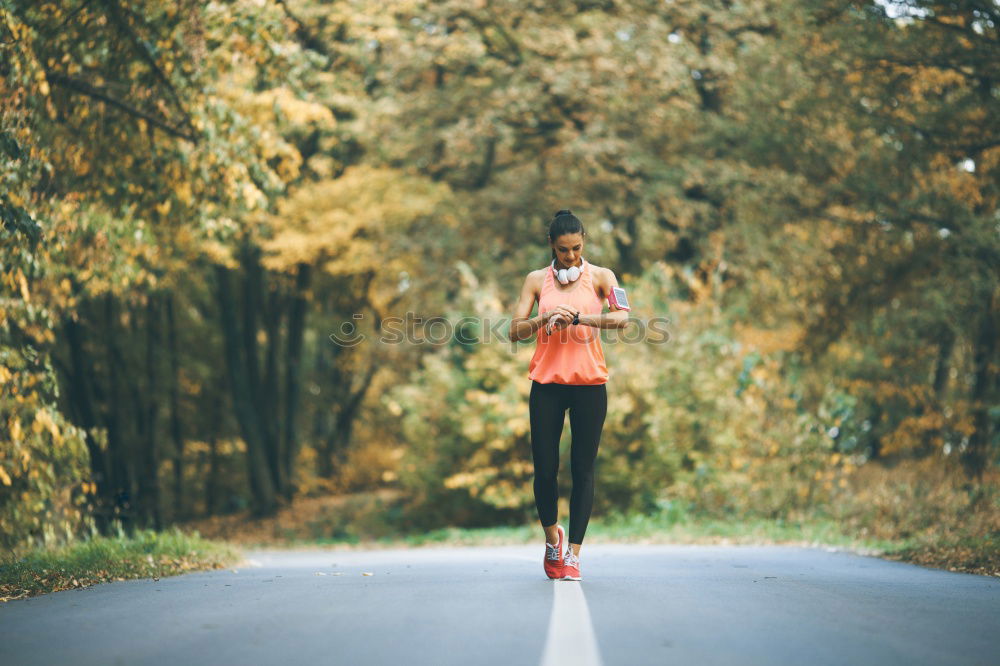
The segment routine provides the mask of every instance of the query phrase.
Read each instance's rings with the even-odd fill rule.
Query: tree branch
[[[128,37],[132,43],[134,48],[147,63],[153,71],[157,78],[163,82],[183,118],[183,123],[193,133],[195,129],[175,87],[167,75],[159,66],[154,56],[131,27],[121,11],[122,9],[115,0],[104,0],[104,4],[112,20]]]
[[[277,4],[281,7],[287,17],[291,20],[295,27],[294,32],[295,36],[303,46],[316,52],[332,60],[334,56],[329,51],[325,43],[314,35],[307,27],[291,10],[288,6],[285,0],[277,0]]]
[[[46,78],[51,83],[98,100],[102,101],[131,115],[142,119],[165,132],[173,136],[184,139],[193,143],[197,143],[197,137],[178,128],[171,126],[148,113],[132,106],[121,100],[114,98],[97,88],[84,81],[72,78],[57,72],[46,70]]]

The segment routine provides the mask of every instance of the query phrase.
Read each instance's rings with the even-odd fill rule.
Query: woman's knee
[[[574,485],[583,484],[593,484],[596,475],[594,465],[590,464],[586,465],[582,464],[571,465],[571,474]]]
[[[558,470],[539,470],[536,468],[534,475],[534,484],[536,488],[541,487],[556,487],[558,483]]]

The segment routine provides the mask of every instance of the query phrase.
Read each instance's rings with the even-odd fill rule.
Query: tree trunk
[[[221,393],[216,393],[212,408],[211,428],[209,438],[209,467],[206,484],[206,513],[213,516],[218,509],[220,465],[218,447],[218,440],[221,432],[223,403]]]
[[[217,264],[215,271],[217,293],[224,339],[224,350],[234,410],[247,447],[247,466],[255,513],[262,515],[273,513],[277,506],[277,499],[274,484],[268,466],[264,440],[258,413],[251,376],[255,376],[255,357],[249,358],[240,352],[247,349],[246,336],[241,336],[238,329],[229,271],[226,267]],[[255,348],[251,347],[250,351],[255,355]]]
[[[64,326],[70,359],[68,376],[69,394],[75,416],[76,424],[85,429],[85,440],[89,454],[92,477],[97,486],[98,506],[95,513],[99,528],[103,531],[109,527],[111,520],[111,508],[114,504],[112,491],[109,482],[109,472],[106,457],[91,433],[97,422],[90,383],[93,373],[83,346],[83,332],[81,324],[70,315],[64,322]]]
[[[123,421],[122,401],[119,373],[121,364],[115,313],[115,300],[113,295],[109,293],[105,297],[105,329],[104,336],[106,361],[109,375],[109,399],[107,409],[108,454],[110,466],[110,491],[113,496],[110,508],[112,518],[122,519],[130,510],[128,489],[131,482],[128,476],[128,469],[126,464],[127,454],[122,431]]]
[[[160,329],[161,321],[159,303],[157,294],[150,294],[147,306],[147,337],[145,367],[146,374],[145,407],[145,433],[142,457],[142,484],[141,495],[144,519],[147,524],[158,530],[162,528],[158,471],[160,455],[158,437],[159,403],[157,392],[159,381],[159,369],[157,360],[160,349]]]
[[[290,499],[292,494],[294,465],[298,450],[296,417],[300,393],[301,375],[301,363],[305,325],[311,276],[311,266],[302,262],[298,267],[294,298],[289,316],[286,358],[286,375],[284,433],[282,450],[284,455],[284,468],[288,475],[285,496]]]
[[[354,424],[360,406],[369,388],[377,368],[377,364],[373,361],[360,381],[358,388],[352,392],[348,387],[346,394],[346,399],[340,402],[340,408],[337,413],[334,427],[326,440],[324,450],[319,462],[320,474],[326,478],[332,477],[337,468],[344,463]]]
[[[997,362],[998,340],[998,309],[995,294],[989,293],[986,298],[985,306],[980,315],[978,328],[973,343],[974,381],[971,396],[973,407],[973,421],[975,430],[970,437],[968,446],[962,458],[967,475],[980,482],[991,453],[989,449],[991,438],[990,408],[996,401],[996,381],[997,375],[993,367]]]
[[[261,382],[258,353],[258,317],[262,308],[263,271],[259,261],[260,250],[248,242],[241,247],[241,258],[244,271],[242,327],[240,334],[246,367],[247,385],[251,402],[255,411],[258,428],[257,438],[260,443],[271,485],[275,493],[280,491],[281,483],[278,452],[277,429],[274,423],[275,415],[274,405],[265,403],[274,399],[272,389],[274,377],[269,371],[266,384]],[[269,360],[267,370],[271,370]],[[273,318],[265,316],[265,320]]]
[[[956,339],[954,331],[946,325],[942,330],[938,344],[938,351],[932,384],[935,403],[933,409],[940,412],[944,401],[944,394],[947,387],[951,366],[951,361]],[[934,440],[941,436],[942,428],[933,428],[924,431],[921,440],[921,445],[918,452],[921,456],[934,455],[937,451]]]
[[[278,288],[272,288],[268,294],[268,305],[263,313],[264,323],[267,339],[265,354],[265,370],[263,382],[260,390],[261,400],[260,411],[265,430],[269,465],[276,490],[280,494],[286,494],[288,482],[288,475],[284,465],[284,459],[278,428],[278,417],[280,413],[279,373],[278,366],[282,312],[280,303],[281,297]]]
[[[177,521],[184,518],[186,514],[183,490],[184,442],[179,411],[179,398],[180,390],[179,383],[180,367],[177,348],[177,340],[176,319],[174,305],[174,296],[171,292],[166,299],[167,327],[169,339],[169,353],[171,372],[170,416],[171,424],[171,435],[174,446],[173,466],[174,476],[174,504],[173,519]]]

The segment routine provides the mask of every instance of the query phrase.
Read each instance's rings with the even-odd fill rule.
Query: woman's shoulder
[[[592,270],[592,274],[595,284],[599,284],[603,285],[608,283],[610,280],[610,276],[613,274],[611,269],[587,262]]]
[[[533,291],[537,295],[541,290],[544,284],[544,279],[546,268],[531,270],[525,277],[525,285]]]

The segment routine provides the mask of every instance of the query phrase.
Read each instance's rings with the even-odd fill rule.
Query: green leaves
[[[5,236],[13,236],[11,242],[17,242],[16,237],[18,233],[26,236],[31,245],[35,245],[41,239],[41,228],[24,207],[14,205],[6,194],[0,194],[0,220],[3,226]]]

